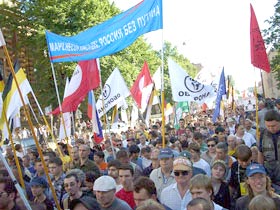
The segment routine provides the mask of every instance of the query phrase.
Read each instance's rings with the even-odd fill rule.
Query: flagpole
[[[31,91],[32,95],[39,110],[39,111],[41,114],[45,124],[50,131],[51,136],[53,141],[55,144],[59,154],[59,156],[63,161],[63,155],[58,145],[58,143],[53,133],[53,131],[50,127],[48,122],[45,117],[44,112],[43,112],[39,103],[36,96],[35,95],[33,91]]]
[[[32,210],[32,209],[22,189],[16,179],[10,167],[2,153],[0,151],[0,158],[9,174],[9,175],[13,182],[20,196],[20,197],[22,200],[25,206],[28,210]]]
[[[47,177],[47,180],[50,186],[54,200],[57,206],[58,210],[61,210],[60,205],[57,199],[56,193],[51,181],[47,168],[46,164],[44,160],[42,151],[39,144],[37,137],[35,133],[33,124],[31,120],[31,118],[28,111],[27,111],[22,93],[18,83],[14,69],[8,52],[6,45],[3,45],[4,53],[6,55],[8,63],[9,66],[19,94],[21,101],[22,102],[24,111],[27,118],[28,123],[35,142],[36,144],[37,149],[42,162],[45,173]]]
[[[165,122],[164,105],[165,100],[164,93],[164,51],[163,53],[164,48],[163,33],[163,29],[162,32],[162,42],[161,59],[161,101],[162,117],[162,126],[161,124],[162,130],[162,147],[164,148],[166,147],[165,142]]]
[[[113,145],[110,131],[110,125],[108,119],[107,113],[105,111],[105,104],[103,94],[103,87],[102,83],[100,65],[98,61],[99,72],[100,82],[101,97],[103,110],[105,117],[105,124],[106,122],[105,129],[107,125],[107,128],[109,133],[109,137],[111,146],[114,159],[116,158],[116,156]]]
[[[25,189],[25,184],[23,178],[22,172],[19,162],[18,157],[17,157],[14,143],[11,131],[10,130],[8,121],[5,108],[3,105],[3,113],[2,113],[4,116],[5,123],[7,127],[7,129],[10,141],[11,141],[11,145],[13,152],[14,157],[16,165],[19,175],[19,180],[23,189]]]
[[[261,81],[263,94],[263,98],[265,98],[265,91],[264,86],[262,73],[260,68],[259,70],[260,72]],[[256,84],[255,83],[255,85],[256,85]]]
[[[60,116],[61,117],[63,126],[66,139],[68,153],[71,161],[72,159],[70,149],[69,140],[66,130],[65,122],[64,119],[62,111],[61,101],[60,100],[58,88],[56,80],[56,78],[54,70],[54,66],[52,62],[51,63],[51,67],[54,80],[55,87],[58,101],[59,104]]]

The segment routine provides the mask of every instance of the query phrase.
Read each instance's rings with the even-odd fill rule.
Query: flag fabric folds
[[[125,82],[118,68],[117,69],[116,67],[107,80],[103,88],[102,93],[99,97],[99,98],[96,104],[96,108],[98,112],[99,117],[103,116],[106,112],[110,110],[113,106],[120,103],[121,102],[123,102],[124,98],[128,97],[130,95],[130,91],[129,91]],[[102,96],[104,101],[104,105],[103,107]]]
[[[0,47],[6,45],[3,35],[1,28],[0,31]]]
[[[70,112],[66,112],[64,113],[63,113],[60,119],[60,124],[59,135],[59,139],[61,140],[65,139],[71,135],[71,114]],[[66,81],[64,93],[64,99],[67,95],[67,91],[69,86],[69,80],[67,76]],[[64,124],[63,126],[63,122],[64,120]],[[65,129],[64,131],[64,127],[65,125]],[[63,116],[63,121],[62,119]]]
[[[84,99],[89,91],[95,89],[99,86],[100,82],[99,70],[98,67],[97,61],[98,60],[94,59],[93,60],[83,61],[79,62],[74,71],[68,87],[67,89],[66,96],[63,101],[61,107],[62,105],[62,111],[63,113],[68,112],[72,112],[77,110],[78,106]],[[56,115],[60,113],[59,107],[58,107],[50,114],[52,114]]]
[[[95,99],[93,91],[91,90],[88,94],[88,116],[92,121],[92,126],[94,135],[94,139],[97,144],[101,143],[103,139],[103,136],[101,124],[98,113],[96,107]]]
[[[129,46],[140,36],[146,33],[163,28],[162,0],[146,0],[139,3],[133,7],[122,13],[98,25],[88,29],[74,36],[68,37],[58,35],[48,31],[46,31],[46,36],[51,62],[62,62],[88,60],[94,58],[98,58],[115,53]]]
[[[23,106],[18,89],[17,88],[15,80],[12,75],[11,73],[8,78],[7,82],[4,88],[2,96],[3,100],[3,105],[1,118],[0,123],[0,128],[2,131],[2,139],[8,138],[8,132],[6,124],[4,118],[4,113],[6,113],[6,116],[8,121],[13,118],[18,114],[20,107],[22,107]],[[23,97],[24,101],[25,104],[29,103],[27,95],[28,95],[28,93],[32,92],[32,89],[24,71],[20,66],[20,65],[17,59],[14,66],[15,74],[15,75],[21,92]]]
[[[226,94],[226,85],[224,71],[224,67],[221,73],[219,84],[217,96],[216,100],[215,109],[212,117],[212,121],[215,122],[216,122],[217,119],[220,113],[221,102],[222,100],[222,96]]]
[[[153,86],[153,81],[151,77],[147,62],[145,60],[143,67],[141,71],[130,90],[131,94],[135,101],[138,107],[141,111],[142,112],[144,112],[148,104],[151,93],[154,85]]]
[[[172,93],[173,97],[173,100],[177,102],[182,102],[186,101],[190,102],[193,101],[199,104],[203,104],[206,100],[211,98],[214,93],[214,88],[210,85],[205,85],[193,79],[188,75],[186,71],[171,59],[169,57],[168,61],[168,65],[171,84]]]
[[[265,71],[268,73],[270,72],[270,66],[264,43],[259,27],[255,14],[254,10],[251,4],[250,5],[251,16],[250,21],[250,33],[251,53],[251,61],[252,65]]]
[[[183,113],[185,113],[189,112],[189,104],[186,100],[186,102],[179,102],[176,104],[175,113],[174,126],[177,130],[179,127],[179,120],[183,117]]]

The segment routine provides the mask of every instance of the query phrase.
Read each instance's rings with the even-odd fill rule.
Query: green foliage
[[[268,29],[264,30],[264,33],[266,37],[265,42],[266,40],[266,43],[273,47],[273,48],[272,52],[276,54],[275,55],[272,60],[271,65],[272,72],[276,73],[275,74],[276,79],[278,82],[278,89],[280,89],[280,1],[277,1],[276,5],[273,7],[275,7],[275,11],[274,16],[270,17],[270,19],[266,21],[270,24],[270,27]]]
[[[53,108],[57,106],[57,100],[50,62],[48,57],[48,53],[45,36],[45,29],[55,33],[67,36],[71,36],[103,22],[120,13],[120,11],[114,4],[110,4],[108,0],[47,0],[14,0],[12,8],[4,4],[0,5],[0,23],[1,27],[17,33],[17,44],[16,49],[26,49],[27,56],[33,59],[35,82],[31,84],[38,99],[42,107],[52,104]],[[146,41],[143,37],[139,37],[132,45],[117,53],[112,55],[100,58],[101,70],[101,76],[103,84],[115,68],[118,67],[128,86],[130,88],[137,77],[145,61],[147,61],[152,75],[161,65],[161,52],[156,52]],[[194,77],[198,70],[182,55],[178,53],[177,48],[172,46],[171,43],[166,42],[164,45],[164,67],[165,95],[166,101],[171,102],[172,97],[168,73],[167,58],[171,57],[180,65],[187,70],[188,74]],[[64,91],[65,81],[66,77],[71,77],[76,64],[75,62],[54,63],[55,74],[60,96],[61,99]],[[100,91],[98,89],[96,95],[99,95]]]

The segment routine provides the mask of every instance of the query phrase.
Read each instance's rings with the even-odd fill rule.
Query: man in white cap
[[[94,182],[94,186],[93,189],[96,195],[97,202],[98,202],[101,208],[101,210],[131,210],[130,206],[124,201],[121,200],[116,197],[115,198],[116,187],[116,183],[114,179],[112,177],[108,176],[101,176]]]
[[[169,186],[163,189],[160,196],[160,202],[168,207],[172,209],[181,210],[185,210],[187,205],[191,200],[192,198],[189,189],[190,184],[190,180],[192,176],[192,164],[190,160],[184,157],[179,157],[174,160],[173,165],[173,170],[175,177],[175,179],[176,183],[172,184]]]

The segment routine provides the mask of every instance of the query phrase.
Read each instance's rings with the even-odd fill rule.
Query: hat
[[[92,209],[96,210],[100,210],[100,207],[97,201],[93,197],[87,196],[82,196],[82,197],[78,199],[73,199],[70,203],[70,207],[69,205],[70,210],[74,209],[74,208],[77,204],[82,203],[88,210],[92,210]]]
[[[40,186],[44,188],[47,188],[48,187],[48,183],[47,182],[44,178],[40,177],[34,177],[31,181],[30,183],[31,187],[36,186]]]
[[[191,153],[185,150],[181,152],[180,151],[179,157],[184,157],[190,159],[191,159],[192,156]]]
[[[246,172],[246,176],[249,177],[257,173],[265,174],[265,175],[267,174],[265,169],[263,165],[261,164],[254,163],[250,164],[248,167],[247,165]]]
[[[116,189],[116,183],[114,179],[110,176],[109,176],[105,175],[107,176],[102,176],[95,180],[93,190],[96,191],[102,191],[104,192],[109,191],[115,189]]]
[[[184,171],[192,169],[192,164],[190,160],[184,157],[180,157],[176,158],[173,162],[173,169],[174,171],[178,170],[180,171]]]
[[[169,148],[163,148],[165,149],[160,149],[160,152],[158,157],[159,159],[166,158],[173,158],[174,156],[173,151]]]

